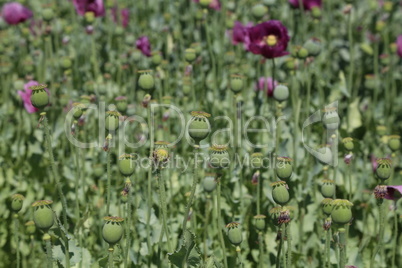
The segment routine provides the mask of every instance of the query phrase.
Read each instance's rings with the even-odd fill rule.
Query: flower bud
[[[333,180],[325,179],[322,184],[321,187],[321,192],[323,196],[323,197],[328,198],[332,198],[334,196],[335,192],[335,185]]]
[[[277,85],[274,89],[273,93],[273,97],[279,102],[281,102],[287,100],[289,96],[289,90],[287,86],[283,85]]]
[[[264,15],[268,13],[268,8],[265,6],[261,4],[257,4],[252,7],[251,12],[255,19],[259,20],[263,18]]]
[[[196,50],[192,48],[189,48],[185,50],[185,60],[190,63],[191,63],[195,60],[197,56],[196,54]]]
[[[123,96],[120,96],[115,98],[117,111],[118,111],[123,114],[125,114],[127,110],[128,105],[127,102],[127,97]]]
[[[390,149],[394,152],[398,150],[399,150],[400,146],[400,136],[398,135],[390,135],[388,138],[388,145]]]
[[[14,194],[12,197],[11,208],[13,212],[18,213],[21,209],[23,204],[23,200],[25,199],[23,195],[19,194]]]
[[[138,82],[139,86],[144,90],[150,90],[154,88],[155,84],[155,82],[153,77],[151,74],[151,70],[143,70],[137,72],[141,74],[140,75]]]
[[[102,235],[104,240],[111,245],[118,243],[121,239],[123,235],[123,228],[121,224],[124,220],[123,218],[118,217],[117,217],[108,216],[103,218],[106,222],[103,227],[102,231]]]
[[[42,10],[42,16],[44,20],[48,22],[52,20],[54,16],[54,13],[52,9],[50,8],[46,8]]]
[[[105,128],[109,131],[115,131],[118,129],[119,125],[119,121],[120,113],[119,113],[116,111],[108,111],[107,114],[105,121]]]
[[[128,177],[132,175],[134,173],[135,169],[134,163],[132,155],[128,154],[124,154],[120,156],[118,161],[117,162],[118,167],[121,174]]]
[[[266,216],[264,215],[258,215],[254,216],[254,224],[255,228],[259,231],[264,231],[265,227],[265,222]]]
[[[162,56],[160,52],[158,51],[156,51],[152,53],[152,59],[151,57],[152,63],[155,67],[156,66],[160,65],[162,61]]]
[[[292,159],[288,157],[277,157],[276,168],[276,173],[278,177],[282,180],[285,180],[290,178],[291,177],[293,168],[292,167]]]
[[[54,202],[50,200],[41,200],[33,203],[32,205],[35,209],[33,216],[33,219],[37,228],[42,229],[46,232],[49,229],[53,226],[54,222],[54,218],[53,211],[50,207],[50,205]]]
[[[376,174],[378,178],[385,181],[386,180],[391,176],[392,171],[391,167],[392,163],[391,159],[385,158],[381,158],[376,160],[377,164]]]
[[[82,115],[83,114],[83,110],[85,107],[85,105],[81,103],[76,102],[72,104],[73,108],[73,115],[74,119],[78,120]]]
[[[165,164],[168,162],[169,158],[169,153],[167,149],[165,148],[156,148],[153,153],[153,158],[154,164],[156,167],[157,168],[164,168]]]
[[[244,87],[244,76],[236,74],[232,74],[230,78],[230,87],[233,92],[234,93],[236,94],[240,92]]]
[[[323,213],[327,215],[328,217],[331,214],[332,210],[332,203],[333,199],[329,198],[325,198],[321,203],[321,206]]]
[[[344,146],[346,150],[351,151],[354,149],[353,138],[349,137],[347,137],[342,140]]]
[[[316,6],[315,6],[313,7],[312,7],[311,11],[312,17],[316,19],[320,19],[322,14],[320,7]]]
[[[38,85],[37,85],[29,87],[32,91],[31,97],[30,97],[32,105],[36,108],[41,109],[45,107],[49,104],[49,98],[48,94],[45,89],[47,86],[48,85],[40,84]]]
[[[217,186],[217,182],[215,177],[214,174],[208,174],[204,179],[202,183],[204,190],[209,193],[215,190],[216,186]]]
[[[209,163],[213,168],[226,168],[229,166],[230,162],[229,154],[227,150],[227,146],[223,145],[213,145],[213,146],[209,148],[210,152],[210,156]]]
[[[240,226],[240,224],[236,222],[233,222],[226,225],[227,231],[227,235],[229,240],[233,245],[237,246],[241,244],[242,240],[242,234]]]
[[[210,114],[204,112],[198,111],[194,111],[192,112],[191,113],[192,117],[189,123],[188,128],[188,133],[191,138],[193,138],[196,144],[199,144],[201,140],[205,139],[209,134],[211,130],[211,127],[208,118],[209,116],[210,118]]]
[[[387,128],[385,126],[381,125],[380,125],[376,127],[376,130],[379,136],[383,136],[386,135],[387,131]]]
[[[288,186],[285,181],[279,181],[271,184],[271,187],[273,187],[272,194],[273,200],[278,204],[283,206],[287,204],[289,202],[290,198],[290,196],[288,190]]]
[[[307,49],[303,47],[300,47],[297,52],[297,57],[301,59],[304,59],[308,57],[309,53]]]
[[[331,202],[333,208],[331,214],[332,219],[334,223],[341,224],[345,224],[349,223],[352,219],[352,213],[351,208],[354,204],[345,199],[336,199]]]
[[[120,195],[122,203],[127,203],[128,199],[128,193],[125,189],[121,191]]]

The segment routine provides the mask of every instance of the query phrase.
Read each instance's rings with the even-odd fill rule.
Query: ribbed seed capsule
[[[20,211],[22,207],[23,203],[24,198],[25,199],[23,195],[19,194],[15,194],[10,198],[12,199],[11,206],[12,211],[16,213]]]
[[[227,231],[227,235],[229,240],[233,245],[238,246],[242,241],[242,234],[240,226],[240,224],[236,222],[233,222],[226,225]]]
[[[266,216],[264,215],[257,215],[255,216],[254,217],[254,224],[256,229],[260,231],[263,231],[265,228],[266,222],[265,224]]]
[[[353,138],[349,137],[347,137],[342,140],[344,146],[346,150],[351,151],[354,149]]]
[[[72,104],[73,108],[73,115],[74,119],[78,120],[82,115],[83,113],[84,108],[85,110],[85,105],[81,103],[76,102]]]
[[[141,74],[140,75],[138,82],[139,86],[144,90],[150,90],[154,88],[155,84],[155,82],[153,77],[151,74],[151,70],[142,70],[137,72]]]
[[[124,114],[125,113],[126,113],[128,106],[127,99],[128,98],[124,96],[120,96],[115,98],[116,103],[116,107],[119,112]]]
[[[230,162],[230,158],[229,154],[227,150],[227,146],[223,145],[213,145],[213,146],[209,148],[210,152],[210,157],[209,161],[210,165],[214,168],[226,168],[229,166]]]
[[[323,213],[327,215],[327,216],[331,215],[332,209],[332,203],[333,199],[329,198],[325,198],[321,203],[321,207],[323,211]]]
[[[391,135],[387,138],[389,138],[388,143],[389,148],[393,151],[395,152],[395,151],[399,150],[400,146],[400,136],[398,135]]]
[[[271,187],[273,187],[272,194],[272,196],[275,202],[280,205],[284,206],[285,205],[289,202],[290,198],[290,196],[288,191],[288,187],[285,181],[279,181],[271,184]]]
[[[200,111],[194,111],[192,112],[191,113],[192,117],[190,120],[188,127],[188,133],[191,138],[193,138],[196,144],[199,144],[199,142],[207,137],[211,131],[211,127],[209,122],[208,117],[210,117],[210,114]]]
[[[344,199],[336,199],[331,202],[333,208],[331,214],[332,219],[334,223],[341,224],[345,224],[349,223],[352,219],[352,213],[351,208],[354,204],[349,201]]]
[[[119,121],[120,113],[116,111],[110,111],[106,112],[107,115],[105,121],[105,128],[109,131],[114,131],[118,129],[119,125]]]
[[[230,77],[230,89],[236,94],[240,92],[244,87],[244,76],[237,74],[232,74]]]
[[[111,245],[118,243],[121,239],[123,235],[123,228],[121,224],[124,220],[123,218],[118,217],[117,217],[108,216],[103,218],[106,222],[103,227],[102,231],[102,235],[104,240]]]
[[[333,180],[325,179],[324,179],[321,186],[321,192],[323,196],[323,197],[328,198],[332,198],[334,196],[335,192],[335,185]]]
[[[45,231],[45,232],[53,226],[54,222],[54,218],[53,211],[50,207],[50,205],[54,202],[50,200],[41,200],[33,203],[32,206],[35,210],[34,211],[33,217],[36,227]]]
[[[35,108],[41,109],[45,107],[49,104],[49,98],[48,94],[45,89],[46,89],[47,85],[39,84],[41,85],[37,85],[29,87],[32,91],[30,99],[32,104]]]
[[[134,163],[132,155],[128,154],[124,154],[120,156],[118,162],[117,162],[120,173],[125,176],[130,176],[134,173],[135,169]]]
[[[292,159],[288,157],[277,157],[276,168],[276,173],[278,177],[282,180],[285,180],[290,178],[291,177],[293,168],[292,167]]]
[[[387,180],[391,175],[391,171],[392,171],[391,167],[392,163],[391,159],[385,158],[381,158],[376,160],[377,163],[376,174],[379,179],[383,180]]]
[[[215,177],[217,175],[213,174],[208,174],[204,179],[202,183],[204,190],[209,193],[215,190],[215,189],[217,185],[217,181]]]

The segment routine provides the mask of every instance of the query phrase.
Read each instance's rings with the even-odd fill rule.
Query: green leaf
[[[179,250],[168,254],[169,256],[168,257],[172,264],[173,264],[177,267],[183,267],[184,262],[185,264],[186,262],[188,266],[193,267],[197,267],[200,263],[200,255],[198,251],[195,247],[195,238],[196,238],[194,234],[187,230],[184,234],[184,240],[182,245]]]

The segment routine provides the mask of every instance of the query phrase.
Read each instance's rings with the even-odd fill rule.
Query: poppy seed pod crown
[[[204,139],[208,136],[211,131],[211,127],[208,119],[211,115],[205,112],[199,111],[195,111],[191,112],[191,114],[192,118],[190,120],[188,127],[188,133],[190,137],[194,139],[194,140],[197,145],[201,142],[200,141]]]

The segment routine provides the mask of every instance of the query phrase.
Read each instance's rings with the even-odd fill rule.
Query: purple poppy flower
[[[316,7],[321,8],[322,4],[322,0],[302,0],[302,2],[304,10],[310,10],[314,7]],[[294,8],[298,8],[300,7],[299,3],[300,4],[299,0],[289,0],[289,2]]]
[[[10,25],[16,25],[25,21],[33,16],[33,12],[21,4],[16,2],[9,2],[11,3],[6,3],[3,7],[1,13],[1,15],[6,22]]]
[[[394,186],[387,186],[387,192],[384,198],[391,200],[396,200],[401,198],[402,196],[402,185],[396,185]]]
[[[39,85],[40,84],[36,81],[32,80],[30,81],[24,85],[24,91],[18,90],[18,94],[19,94],[24,104],[24,106],[27,112],[30,113],[34,113],[40,110],[36,108],[32,105],[30,97],[31,97],[32,91],[32,90],[28,88],[35,85]]]
[[[128,26],[130,13],[129,14],[129,9],[125,8],[120,11],[120,22],[123,28],[125,28]],[[115,23],[119,22],[118,21],[118,11],[117,7],[113,7],[111,10],[112,18]]]
[[[265,91],[268,97],[272,97],[273,95],[274,89],[278,84],[278,82],[273,80],[271,77],[260,77],[257,84],[256,85],[256,89],[260,91],[260,90]]]
[[[397,46],[397,54],[400,55],[398,56],[402,58],[402,35],[399,35],[396,42]]]
[[[286,50],[289,41],[289,37],[287,29],[280,21],[276,20],[270,20],[249,28],[248,33],[249,40],[246,40],[248,46],[248,50],[255,54],[259,54],[269,59],[283,56],[290,54]]]
[[[212,0],[210,4],[209,3],[209,7],[215,10],[219,11],[221,9],[221,5],[219,0]],[[196,3],[198,3],[201,1],[199,0],[192,0]]]
[[[244,43],[246,49],[249,47],[247,46],[250,42],[249,43],[248,31],[253,25],[250,21],[247,25],[243,25],[241,22],[237,21],[236,20],[234,27],[233,27],[231,36],[233,45],[237,45],[239,43]]]
[[[99,17],[104,16],[105,12],[103,0],[73,0],[73,3],[75,7],[77,13],[82,16],[87,12],[93,12],[96,17]]]
[[[151,55],[151,48],[149,40],[147,36],[142,36],[136,41],[136,45],[137,49],[141,50],[142,53],[148,57],[152,56]]]

